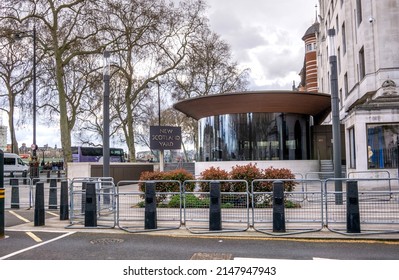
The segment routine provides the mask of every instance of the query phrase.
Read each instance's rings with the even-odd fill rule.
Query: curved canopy
[[[205,96],[183,100],[179,102],[175,103],[173,107],[188,116],[198,120],[205,117],[228,114],[243,113],[260,113],[264,112],[273,113],[294,113],[312,115],[316,123],[320,124],[330,112],[331,108],[331,96],[327,94],[305,92],[293,91],[249,91],[247,92],[239,92]]]

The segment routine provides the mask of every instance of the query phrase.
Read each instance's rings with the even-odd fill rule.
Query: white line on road
[[[22,253],[33,249],[41,246],[52,242],[63,238],[75,233],[76,232],[69,232],[65,234],[57,237],[53,239],[46,241],[36,245],[23,249],[7,255],[2,257],[0,257],[0,260],[4,260],[14,256]]]

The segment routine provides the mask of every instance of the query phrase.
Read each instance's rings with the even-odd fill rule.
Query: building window
[[[358,25],[360,25],[362,21],[362,5],[361,0],[356,0],[356,5],[357,17],[357,21]]]
[[[348,78],[347,72],[346,74],[345,72],[344,78],[344,82],[345,96],[348,96],[349,94]]]
[[[349,132],[349,151],[350,161],[349,163],[351,168],[355,169],[356,167],[356,146],[355,135],[355,131],[354,127],[351,127],[348,132]]]
[[[342,26],[341,30],[342,34],[341,32],[342,36],[342,49],[344,56],[346,53],[346,34],[345,23],[343,23]]]
[[[365,76],[366,71],[365,70],[365,59],[364,48],[363,46],[359,52],[359,70],[360,80],[362,80]]]
[[[368,169],[397,168],[398,154],[397,144],[399,132],[399,123],[389,123],[385,124],[367,124],[367,147]]]
[[[341,73],[341,51],[339,46],[337,50],[337,55],[338,69],[338,73]]]

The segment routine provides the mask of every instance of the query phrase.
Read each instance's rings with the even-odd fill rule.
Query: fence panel
[[[252,223],[255,230],[264,233],[271,235],[285,235],[303,233],[308,232],[319,231],[323,229],[323,204],[322,181],[318,180],[286,179],[259,179],[253,181],[251,185],[253,219]],[[273,199],[272,184],[276,181],[280,181],[284,183],[285,189],[284,195],[285,217],[286,231],[277,233],[273,232]],[[305,191],[287,191],[287,189],[299,187],[301,190],[305,185]],[[265,189],[270,191],[259,191]]]
[[[184,217],[184,222],[186,229],[193,233],[233,232],[234,231],[245,231],[250,227],[249,200],[249,190],[247,181],[243,180],[220,180],[216,181],[206,180],[190,180],[184,182],[183,186],[184,196],[183,194]],[[221,230],[210,230],[210,215],[212,199],[211,194],[211,189],[217,181],[220,185],[220,192]],[[189,185],[196,187],[191,191],[187,191]],[[240,191],[233,191],[235,190],[242,190]]]
[[[96,205],[97,209],[96,213],[98,222],[97,225],[98,228],[114,228],[116,224],[116,199],[115,186],[112,178],[108,177],[92,177],[90,178],[75,178],[71,180],[69,189],[70,193],[71,208],[70,211],[70,225],[66,227],[84,227],[86,196],[86,187],[88,183],[94,183],[96,191]]]
[[[31,178],[27,177],[14,177],[16,178],[9,177],[5,177],[3,183],[4,181],[5,195],[5,203],[4,201],[5,208],[14,208],[18,209],[20,208],[24,208],[31,209],[34,205],[34,200],[33,202],[34,195]]]
[[[182,215],[181,188],[181,182],[174,180],[158,180],[150,182],[155,183],[156,197],[156,221],[157,227],[153,229],[145,229],[145,205],[146,201],[145,192],[140,190],[140,185],[143,185],[150,181],[121,181],[117,184],[117,224],[119,228],[128,232],[138,232],[177,229],[181,227]],[[166,189],[173,189],[178,191],[166,191]]]
[[[337,233],[350,235],[363,234],[370,234],[393,233],[399,232],[399,191],[389,191],[389,186],[392,185],[391,181],[396,179],[389,178],[377,179],[346,179],[329,179],[325,181],[325,187],[326,226],[329,230]],[[347,209],[349,201],[347,199],[347,183],[351,181],[355,181],[359,184],[358,199],[361,233],[349,233],[347,227]],[[341,182],[342,192],[336,189],[336,182]]]

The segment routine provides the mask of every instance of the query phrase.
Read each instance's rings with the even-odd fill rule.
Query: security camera
[[[373,23],[375,19],[373,17],[369,17],[369,23]]]

